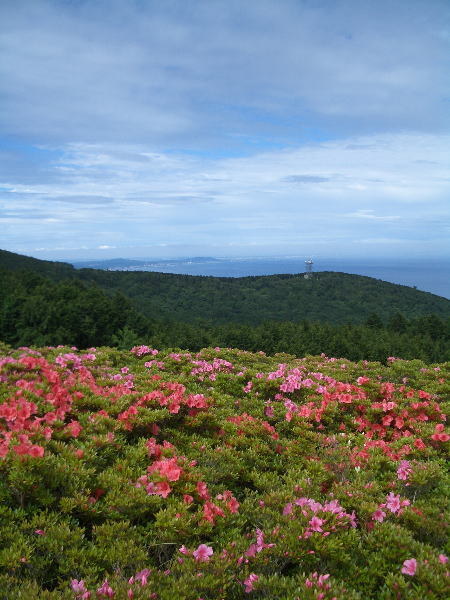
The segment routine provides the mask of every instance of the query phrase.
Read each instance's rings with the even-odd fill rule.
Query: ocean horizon
[[[414,259],[393,261],[385,258],[373,259],[349,259],[313,258],[312,272],[333,271],[366,276],[432,293],[450,299],[450,259]],[[177,274],[201,276],[228,277],[239,277],[304,273],[306,269],[305,264],[305,257],[287,256],[289,257],[247,257],[225,258],[202,257],[171,259],[138,259],[140,264],[134,265],[114,265],[114,260],[108,261],[108,270],[135,271],[148,271]],[[88,261],[73,262],[77,267],[88,266]],[[99,268],[100,261],[96,262],[95,268]]]

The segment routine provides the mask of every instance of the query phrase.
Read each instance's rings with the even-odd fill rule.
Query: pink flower
[[[181,552],[183,554],[187,555],[189,552],[187,548],[186,548],[184,544],[179,548],[179,552]]]
[[[442,433],[438,434],[433,434],[430,438],[436,441],[446,442],[450,440],[450,435],[445,433]]]
[[[330,574],[323,574],[318,576],[318,587],[326,587],[326,589],[329,589],[331,587],[325,582],[330,578]]]
[[[406,460],[402,460],[399,464],[399,466],[397,470],[397,473],[398,479],[403,480],[407,480],[409,476],[412,471],[411,464]]]
[[[77,438],[82,430],[82,427],[78,421],[76,421],[72,420],[65,428],[73,437]]]
[[[163,498],[167,498],[167,496],[171,493],[172,489],[169,484],[165,481],[157,481],[155,487],[156,491],[154,492],[149,492],[148,489],[150,487],[150,483],[147,487],[147,493],[149,494],[153,493],[163,497]]]
[[[44,456],[44,449],[42,446],[36,445],[32,445],[29,450],[30,457],[31,456],[35,458]]]
[[[177,465],[177,456],[169,459],[164,459],[157,461],[150,467],[148,469],[149,472],[159,471],[160,475],[167,478],[169,481],[173,482],[178,480],[182,472],[182,468]]]
[[[40,535],[45,535],[45,531],[40,529],[36,529],[35,532],[35,534]]]
[[[282,515],[287,515],[292,513],[292,503],[289,503],[284,507]]]
[[[197,484],[196,489],[197,487],[197,492],[201,499],[207,500],[211,497],[210,496],[208,492],[207,485],[206,483],[202,481],[198,481]]]
[[[265,547],[264,540],[264,534],[262,530],[258,529],[256,529],[256,541],[257,539],[256,547],[258,552],[259,552]]]
[[[106,597],[111,598],[116,594],[110,586],[107,579],[106,578],[101,587],[97,589],[97,595]]]
[[[87,591],[85,585],[84,580],[80,580],[72,579],[71,582],[71,587],[74,593],[80,594],[83,593]]]
[[[201,562],[205,562],[209,561],[209,558],[213,553],[214,552],[212,548],[204,544],[200,544],[197,549],[193,553],[194,558],[198,561]]]
[[[274,410],[272,406],[271,405],[267,405],[264,410],[265,417],[266,416],[270,418],[274,417]]]
[[[256,574],[252,573],[251,573],[247,579],[243,582],[246,587],[245,586],[245,591],[246,593],[250,593],[253,589],[253,585],[259,578]]]
[[[448,562],[448,558],[447,556],[443,554],[439,554],[439,562],[443,564],[446,564]]]
[[[321,532],[323,531],[321,527],[324,521],[317,517],[315,516],[310,520],[309,525],[312,531]]]
[[[393,513],[395,513],[399,511],[401,507],[400,498],[399,494],[397,496],[392,492],[390,492],[386,499],[386,507]]]
[[[227,503],[227,507],[231,513],[237,513],[240,505],[238,501],[233,497],[231,497],[229,501]]]
[[[414,446],[420,450],[424,450],[426,447],[426,446],[423,442],[421,438],[417,438],[414,442]]]
[[[225,517],[224,511],[220,507],[209,501],[206,501],[203,507],[203,515],[206,520],[214,524],[216,515],[217,516]]]
[[[386,517],[386,513],[379,508],[372,514],[372,519],[377,521],[381,523],[384,519]]]
[[[133,578],[137,581],[140,581],[143,588],[147,583],[147,579],[150,573],[150,569],[144,569],[136,574]]]
[[[413,559],[408,559],[404,561],[403,566],[401,570],[402,573],[407,575],[414,576],[416,572],[417,564],[417,563],[416,559],[412,558]]]

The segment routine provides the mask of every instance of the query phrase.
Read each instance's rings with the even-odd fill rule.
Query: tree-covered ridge
[[[381,319],[388,319],[392,314],[399,312],[410,318],[432,313],[445,318],[450,317],[450,300],[429,293],[367,277],[342,273],[326,272],[316,273],[311,280],[304,279],[303,275],[277,275],[239,278],[218,278],[143,272],[112,272],[81,269],[78,275],[85,281],[91,281],[108,291],[120,291],[129,297],[140,311],[147,316],[157,314],[164,318],[187,322],[195,322],[203,319],[218,323],[237,322],[253,325],[272,320],[298,322],[304,320],[338,323],[361,323],[372,313],[378,313]]]
[[[127,326],[141,331],[140,322],[148,323],[132,307],[130,301],[120,294],[108,296],[98,286],[86,285],[75,279],[64,279],[58,282],[29,271],[0,271],[0,285],[4,291],[0,299],[0,339],[10,343],[19,345],[68,343],[86,347],[96,344],[105,344],[112,343],[114,333]]]
[[[146,273],[123,273],[88,270],[76,271],[67,265],[42,261],[3,252],[4,264],[11,268],[0,269],[0,339],[15,346],[73,344],[82,348],[105,345],[127,348],[139,343],[147,343],[159,348],[186,347],[195,351],[206,346],[232,346],[251,351],[286,352],[297,355],[325,353],[354,360],[363,359],[385,361],[389,356],[434,361],[450,359],[450,318],[444,316],[450,301],[429,294],[364,277],[333,273],[317,274],[312,281],[299,276],[252,277],[240,279],[225,279]],[[350,317],[340,322],[339,315],[359,315],[355,324]],[[298,320],[302,314],[322,315],[314,318]],[[440,311],[444,314],[421,314],[426,309]],[[389,299],[389,311],[382,302],[382,298]],[[406,313],[400,312],[395,308],[405,307]]]
[[[420,361],[390,360],[387,366],[367,361],[358,363],[321,356],[298,359],[289,355],[269,356],[228,349],[210,348],[197,353],[178,350],[159,351],[143,345],[126,352],[103,348],[80,352],[68,347],[12,350],[5,346],[1,348],[0,435],[0,589],[7,600],[75,600],[101,598],[148,600],[227,600],[275,598],[279,600],[408,600],[445,598],[449,579],[448,493],[450,481],[446,462],[450,437],[445,423],[450,409],[449,363],[428,365]]]
[[[55,279],[69,277],[73,276],[75,270],[71,264],[61,262],[40,260],[35,258],[21,255],[0,249],[0,269],[15,271],[26,270]]]
[[[90,285],[96,285],[109,294],[120,292],[131,300],[135,308],[147,318],[151,319],[176,321],[194,324],[205,320],[218,324],[233,322],[254,325],[269,321],[281,321],[300,322],[304,320],[334,323],[362,323],[373,313],[377,313],[382,320],[387,321],[394,313],[401,313],[408,319],[431,314],[445,319],[450,317],[450,300],[429,293],[367,277],[342,273],[326,272],[316,273],[311,280],[305,280],[303,275],[281,275],[235,278],[224,278],[178,275],[147,272],[114,272],[89,269],[76,270],[63,263],[50,263],[0,251],[0,269],[26,269],[53,279],[73,278]]]
[[[99,286],[83,283],[75,279],[64,279],[58,282],[27,271],[0,271],[0,285],[4,291],[0,299],[0,339],[15,346],[73,344],[83,348],[99,345],[111,345],[126,349],[137,343],[148,343],[160,348],[185,347],[196,350],[208,345],[231,346],[253,351],[263,350],[268,353],[286,352],[298,355],[325,353],[355,360],[364,359],[385,361],[390,355],[407,359],[418,358],[429,361],[450,360],[450,318],[445,321],[434,315],[407,320],[398,312],[384,323],[374,313],[362,325],[339,325],[304,321],[300,323],[272,321],[255,326],[236,323],[217,324],[205,321],[194,324],[158,319],[158,312],[150,319],[145,317],[134,308],[130,300],[118,292],[108,296]]]

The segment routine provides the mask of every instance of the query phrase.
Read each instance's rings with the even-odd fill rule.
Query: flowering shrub
[[[195,353],[138,346],[127,352],[105,348],[83,352],[67,347],[13,350],[0,345],[0,588],[7,599],[74,600],[102,598],[172,600],[263,598],[332,600],[444,598],[448,590],[448,473],[446,469],[450,436],[446,423],[450,402],[449,364],[427,366],[418,361],[389,360],[387,366],[366,362],[357,363],[320,356],[303,358],[216,348]]]

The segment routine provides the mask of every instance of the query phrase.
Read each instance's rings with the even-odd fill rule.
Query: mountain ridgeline
[[[288,352],[299,355],[323,352],[356,360],[361,358],[384,360],[388,355],[441,361],[450,359],[450,300],[429,293],[363,276],[321,271],[308,280],[301,274],[227,278],[206,277],[145,272],[124,272],[74,268],[70,264],[44,261],[0,250],[0,339],[14,345],[74,344],[78,346],[113,345],[125,348],[140,342],[150,343],[159,348],[173,346],[195,350],[206,345],[233,346],[255,351],[262,350],[269,353]]]

